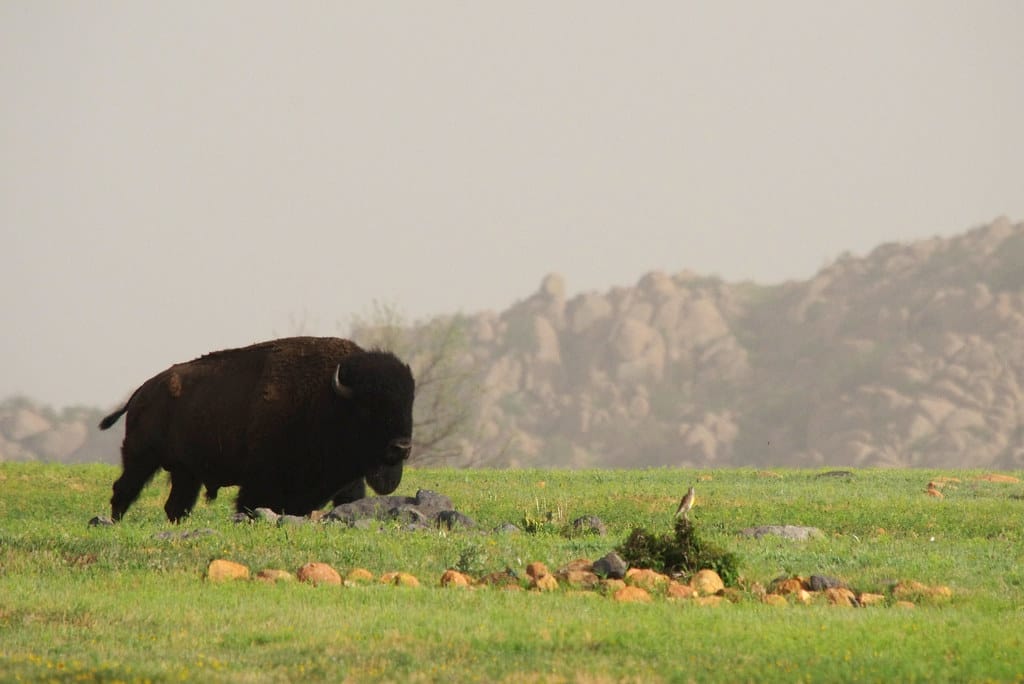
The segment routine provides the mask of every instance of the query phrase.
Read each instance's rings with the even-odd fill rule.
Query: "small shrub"
[[[453,567],[460,572],[473,576],[479,576],[484,570],[488,561],[488,556],[486,551],[481,545],[475,544],[471,544],[463,548]]]
[[[739,578],[739,557],[699,538],[691,522],[682,518],[677,520],[672,534],[653,534],[643,528],[635,528],[625,542],[617,548],[618,553],[632,566],[649,568],[665,573],[691,573],[704,569],[711,569],[717,572],[727,586],[734,586]]]

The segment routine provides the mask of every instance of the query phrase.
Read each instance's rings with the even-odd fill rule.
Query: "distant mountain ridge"
[[[598,467],[693,466],[884,466],[1024,468],[1024,225],[1001,218],[955,237],[881,245],[862,258],[844,255],[809,279],[769,286],[727,282],[690,273],[647,273],[635,285],[568,297],[561,276],[547,276],[537,292],[506,310],[458,316],[465,340],[465,363],[477,370],[480,389],[473,422],[452,465]],[[95,416],[56,416],[20,398],[0,403],[0,459],[93,460],[109,441],[95,441]],[[117,462],[116,444],[102,459]]]

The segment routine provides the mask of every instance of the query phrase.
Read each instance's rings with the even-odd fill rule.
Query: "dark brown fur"
[[[162,467],[171,473],[172,488],[164,509],[172,521],[189,514],[203,484],[212,499],[218,487],[239,484],[238,511],[265,507],[292,514],[306,514],[336,497],[347,500],[364,490],[363,478],[381,494],[391,493],[398,485],[412,430],[413,379],[409,367],[387,352],[366,352],[351,341],[335,338],[295,337],[212,353],[193,361],[175,365],[144,383],[121,409],[104,419],[99,426],[106,429],[127,411],[126,434],[122,449],[123,474],[115,483],[111,502],[113,519],[120,519],[153,474]],[[339,397],[332,387],[332,379],[338,367],[343,384],[354,392],[350,398]]]

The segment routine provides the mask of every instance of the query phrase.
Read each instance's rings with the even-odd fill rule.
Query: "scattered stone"
[[[620,602],[641,602],[648,603],[652,601],[651,595],[643,588],[636,586],[624,586],[613,593],[613,600]]]
[[[801,589],[794,594],[797,600],[806,605],[809,605],[813,600],[813,594],[806,590]]]
[[[443,587],[470,587],[473,583],[471,578],[467,575],[453,569],[448,569],[442,575],[440,579],[440,585]]]
[[[809,527],[789,525],[765,525],[743,529],[740,534],[758,539],[766,535],[773,535],[794,540],[802,541],[814,538],[819,538],[824,536],[820,529],[813,527]]]
[[[544,563],[540,562],[530,562],[526,568],[526,574],[531,578],[535,579],[540,576],[549,574],[548,569]]]
[[[601,579],[599,582],[599,588],[606,594],[615,592],[627,586],[624,580],[620,579]]]
[[[429,517],[443,511],[450,510],[454,510],[454,505],[450,498],[446,496],[431,490],[419,489],[414,498],[414,505]]]
[[[794,594],[809,587],[803,577],[795,576],[797,577],[781,577],[773,580],[769,587],[770,593],[777,593],[781,595],[785,595]]]
[[[925,491],[926,494],[934,498],[943,499],[944,497],[943,493],[937,489],[932,486],[932,483],[929,483],[929,487]]]
[[[898,600],[935,601],[943,601],[951,598],[953,594],[952,590],[947,586],[938,585],[934,586],[929,586],[917,581],[904,581],[896,584],[893,588],[893,597]]]
[[[614,551],[607,554],[593,563],[593,572],[601,577],[613,579],[624,579],[628,566],[622,557]]]
[[[978,480],[997,483],[1019,483],[1020,479],[1013,476],[1002,474],[987,474],[974,479]]]
[[[825,589],[823,593],[826,598],[831,605],[846,607],[858,607],[856,596],[849,589],[840,587]]]
[[[296,578],[293,574],[285,570],[277,569],[265,569],[256,574],[256,578],[257,580],[268,583],[287,582],[294,582]]]
[[[230,520],[235,524],[252,522],[253,518],[245,512],[236,512],[231,516]]]
[[[96,516],[91,519],[88,523],[88,525],[93,527],[100,526],[111,526],[115,524],[111,517],[103,516]]]
[[[845,583],[836,578],[818,575],[811,575],[807,583],[807,587],[810,591],[819,592],[832,588],[846,587]]]
[[[869,593],[861,593],[857,598],[860,605],[865,607],[870,606],[884,604],[885,600],[885,596],[881,594]]]
[[[594,564],[588,559],[582,558],[571,561],[557,571],[556,576],[567,573],[571,571],[578,571],[593,572],[593,568]]]
[[[383,584],[388,584],[396,586],[415,587],[420,587],[420,582],[416,577],[408,573],[402,572],[388,572],[381,576],[380,581]]]
[[[345,583],[354,585],[370,583],[374,581],[374,575],[366,569],[357,567],[349,571],[345,577]]]
[[[601,519],[596,516],[590,515],[575,519],[572,523],[572,530],[574,534],[593,534],[604,537],[607,533],[607,528]]]
[[[253,520],[264,521],[271,523],[277,523],[281,516],[270,508],[260,507],[253,510]]]
[[[519,580],[516,574],[509,567],[504,571],[491,573],[480,578],[477,582],[478,585],[490,586],[501,588],[509,588],[513,586],[519,588]]]
[[[725,600],[722,596],[714,595],[702,596],[694,599],[694,604],[701,606],[718,606]]]
[[[279,526],[295,526],[306,525],[311,521],[308,517],[287,514],[279,516],[276,520],[276,524]]]
[[[650,569],[630,568],[625,575],[625,580],[628,585],[639,587],[650,590],[663,586],[667,586],[671,581],[668,576]]]
[[[250,575],[249,567],[235,562],[223,559],[214,559],[209,565],[207,571],[206,576],[209,581],[216,582],[227,581],[239,579],[248,579]]]
[[[451,530],[458,527],[471,528],[475,527],[476,523],[469,517],[455,510],[446,510],[438,513],[435,520],[437,526]]]
[[[785,606],[789,604],[787,600],[783,595],[772,593],[762,596],[762,602],[769,605],[780,606]]]
[[[495,528],[495,532],[502,533],[510,533],[515,534],[523,532],[518,526],[510,522],[502,523],[502,524]]]
[[[354,527],[363,527],[359,521],[370,520],[399,521],[406,524],[408,530],[417,530],[430,529],[434,526],[445,526],[450,529],[456,526],[474,527],[475,523],[468,517],[455,510],[449,497],[421,488],[414,497],[398,496],[383,496],[367,497],[337,506],[322,517],[327,521],[339,521]]]
[[[422,512],[412,505],[408,504],[403,504],[391,509],[387,513],[387,517],[391,520],[406,524],[415,525],[424,524],[428,524],[428,519]]]
[[[706,596],[717,594],[724,589],[724,583],[718,573],[710,569],[703,569],[694,575],[691,581],[691,585],[698,594]]]
[[[176,540],[184,540],[218,534],[215,530],[208,528],[201,528],[201,529],[182,531],[170,530],[154,533],[153,538],[161,541]]]
[[[558,583],[555,577],[550,574],[543,574],[532,579],[531,588],[542,592],[557,590],[558,586]]]
[[[311,562],[304,565],[298,570],[297,575],[299,581],[313,584],[314,586],[318,586],[322,584],[341,585],[342,581],[339,573],[332,567],[326,563],[316,562]]]
[[[669,599],[687,599],[696,598],[698,595],[696,591],[691,586],[674,581],[669,584],[666,594]]]
[[[559,573],[556,577],[563,580],[567,584],[573,587],[591,588],[598,585],[600,578],[593,572],[582,570],[570,570],[564,573]]]

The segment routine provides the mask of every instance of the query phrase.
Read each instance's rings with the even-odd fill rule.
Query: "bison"
[[[111,518],[120,520],[159,467],[170,472],[171,488],[164,509],[169,520],[176,522],[189,514],[204,484],[211,500],[220,486],[239,485],[235,509],[246,513],[263,506],[279,513],[305,515],[331,501],[336,505],[364,497],[366,482],[379,494],[389,494],[399,486],[405,461],[410,457],[415,383],[410,367],[388,351],[364,350],[352,341],[337,338],[293,337],[210,353],[192,361],[174,365],[143,383],[122,407],[102,420],[99,427],[107,430],[127,411],[125,438],[122,447],[123,472],[113,485]]]

